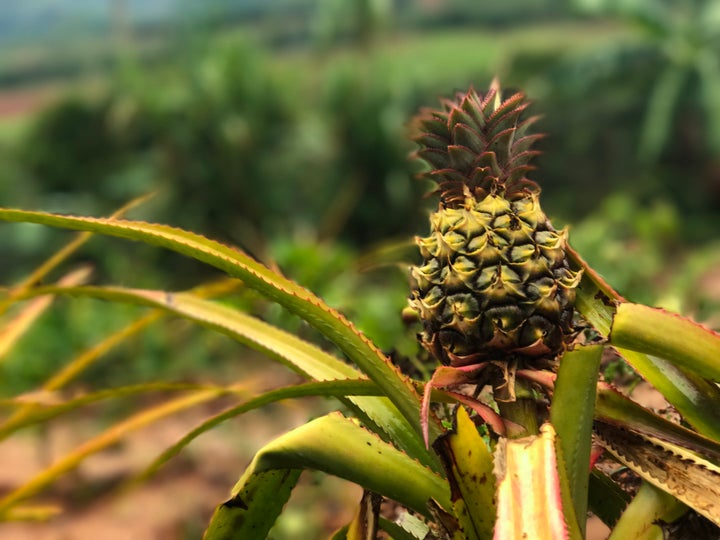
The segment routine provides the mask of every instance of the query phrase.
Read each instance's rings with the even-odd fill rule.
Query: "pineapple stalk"
[[[508,428],[508,434],[509,438],[518,438],[530,435],[536,435],[539,433],[538,414],[538,409],[533,390],[527,382],[520,380],[514,380],[514,395],[512,399],[505,400],[497,398],[507,392],[505,388],[495,386],[493,390],[499,412],[503,419],[513,422],[517,427],[513,429],[511,425]],[[507,387],[507,382],[502,384]]]

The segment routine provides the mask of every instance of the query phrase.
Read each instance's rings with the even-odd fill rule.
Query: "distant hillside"
[[[10,44],[19,45],[29,41],[46,38],[61,37],[69,32],[84,32],[91,34],[105,31],[110,27],[113,10],[123,10],[131,15],[133,20],[141,23],[161,21],[170,17],[173,11],[183,0],[154,0],[150,2],[143,0],[74,0],[70,2],[66,0],[35,0],[29,2],[15,1],[0,2],[0,44],[6,45]]]
[[[311,11],[314,0],[210,0],[203,2],[188,0],[37,0],[28,1],[10,0],[0,2],[0,45],[22,45],[29,42],[66,37],[69,33],[95,35],[107,32],[113,26],[113,18],[120,17],[128,19],[133,26],[162,25],[177,19],[196,18],[218,19],[233,18],[251,18],[285,9]]]

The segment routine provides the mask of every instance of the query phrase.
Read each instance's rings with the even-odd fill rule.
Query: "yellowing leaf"
[[[116,424],[96,437],[88,441],[70,453],[64,456],[21,486],[0,499],[0,519],[7,519],[8,511],[22,501],[37,493],[65,473],[74,468],[87,457],[108,447],[120,440],[130,432],[146,426],[164,417],[215,398],[223,394],[223,390],[205,390],[192,393],[177,399],[169,401],[136,414],[123,421]]]
[[[365,491],[355,516],[351,523],[349,524],[346,536],[346,540],[375,540],[377,535],[381,497],[373,492]]]
[[[30,222],[71,229],[100,233],[142,242],[171,250],[211,265],[241,280],[250,287],[299,316],[313,326],[339,347],[367,376],[381,387],[419,437],[423,434],[420,423],[420,398],[410,380],[402,375],[376,346],[354,327],[350,321],[313,294],[292,281],[262,265],[239,250],[190,232],[168,226],[127,220],[77,217],[49,213],[0,208],[0,220],[16,222]],[[433,438],[440,434],[440,428],[434,421],[430,426]]]
[[[475,538],[484,539],[491,539],[495,517],[495,478],[493,472],[493,458],[485,442],[479,434],[475,425],[463,407],[457,407],[455,431],[437,441],[435,448],[441,456],[446,467],[451,485],[453,505],[461,528],[468,540]]]
[[[14,344],[31,328],[33,324],[51,304],[53,300],[53,296],[43,296],[34,299],[27,304],[13,320],[3,324],[0,330],[0,360],[3,360]],[[89,267],[82,267],[69,273],[59,280],[58,284],[62,286],[71,286],[80,284],[86,281],[90,273]]]
[[[596,422],[595,430],[603,446],[621,462],[630,468],[645,480],[677,498],[720,527],[720,466],[712,461],[681,446],[653,437],[645,436],[601,422]]]
[[[560,540],[581,537],[576,523],[573,528],[574,514],[572,507],[563,509],[561,480],[556,449],[556,434],[551,424],[543,424],[540,435],[517,439],[500,439],[495,452],[495,469],[498,483],[497,498],[497,517],[495,527],[495,540],[514,540],[523,538]],[[566,522],[566,512],[568,517],[570,528]]]

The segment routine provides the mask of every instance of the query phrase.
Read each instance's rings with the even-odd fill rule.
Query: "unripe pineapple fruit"
[[[410,269],[413,283],[410,304],[425,325],[420,341],[441,363],[459,366],[483,361],[557,356],[571,337],[575,290],[581,276],[569,268],[566,256],[566,232],[554,229],[539,205],[539,186],[524,175],[532,168],[528,163],[537,152],[530,147],[541,136],[525,134],[536,118],[520,119],[528,104],[521,92],[501,102],[499,89],[495,83],[483,97],[473,90],[443,102],[442,110],[425,110],[415,119],[420,133],[413,139],[421,146],[416,154],[432,168],[423,175],[436,182],[440,200],[438,210],[430,216],[431,230],[429,236],[416,239],[423,259],[423,263]]]

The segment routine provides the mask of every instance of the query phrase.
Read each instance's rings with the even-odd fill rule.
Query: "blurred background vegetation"
[[[412,355],[413,346],[399,319],[407,292],[402,268],[410,261],[407,239],[426,230],[425,186],[414,181],[406,123],[420,106],[435,106],[438,98],[472,85],[482,91],[496,74],[505,86],[524,89],[534,101],[540,128],[548,133],[533,177],[544,187],[543,205],[558,226],[571,225],[571,242],[621,293],[634,300],[667,306],[718,327],[720,290],[720,2],[709,0],[506,0],[500,3],[471,0],[167,0],[151,2],[136,0],[37,1],[0,3],[0,199],[2,205],[105,216],[134,197],[156,190],[158,195],[131,216],[187,228],[239,246],[307,286],[344,311],[386,349]],[[34,385],[55,366],[137,315],[138,311],[83,302],[64,302],[40,321],[33,333],[1,367],[0,391],[7,392]],[[199,377],[237,354],[220,338],[191,338],[170,324],[117,353],[126,360],[93,370],[86,376],[116,383],[162,377]],[[95,280],[137,287],[185,288],[215,274],[169,253],[96,238],[82,252],[95,269]],[[68,234],[32,226],[4,225],[0,241],[0,281],[9,286],[68,238]],[[293,326],[283,314],[246,296],[238,298],[264,317]],[[165,360],[169,345],[174,362]]]
[[[0,201],[1,205],[89,215],[108,215],[132,198],[154,191],[156,195],[129,217],[177,225],[238,246],[308,287],[342,311],[385,350],[401,358],[419,353],[412,330],[404,327],[400,315],[408,293],[406,269],[415,256],[411,236],[426,232],[427,210],[435,203],[422,197],[429,187],[415,181],[407,123],[419,108],[472,85],[482,92],[496,74],[505,87],[525,90],[533,100],[539,128],[547,133],[533,177],[543,186],[543,206],[557,226],[569,226],[571,243],[620,293],[633,300],[671,308],[720,329],[720,2],[713,0],[297,0],[73,0],[1,1],[0,7]],[[226,338],[175,320],[163,320],[112,350],[76,381],[77,388],[97,388],[157,380],[247,380],[260,370],[268,377],[282,376]],[[60,299],[0,364],[0,396],[13,395],[37,386],[73,358],[143,314],[141,309],[86,300]],[[218,276],[215,272],[170,253],[107,238],[93,238],[75,260],[93,267],[93,282],[172,290],[187,288]],[[35,226],[4,224],[0,236],[0,284],[9,287],[71,238],[71,234]],[[265,319],[312,338],[313,332],[279,309],[242,290],[230,299]],[[293,536],[293,520],[280,523],[277,538],[314,538],[307,513],[300,513],[301,531]],[[236,467],[224,481],[222,492],[234,483]],[[195,538],[206,522],[206,514],[195,523]],[[99,414],[119,415],[121,406]]]

